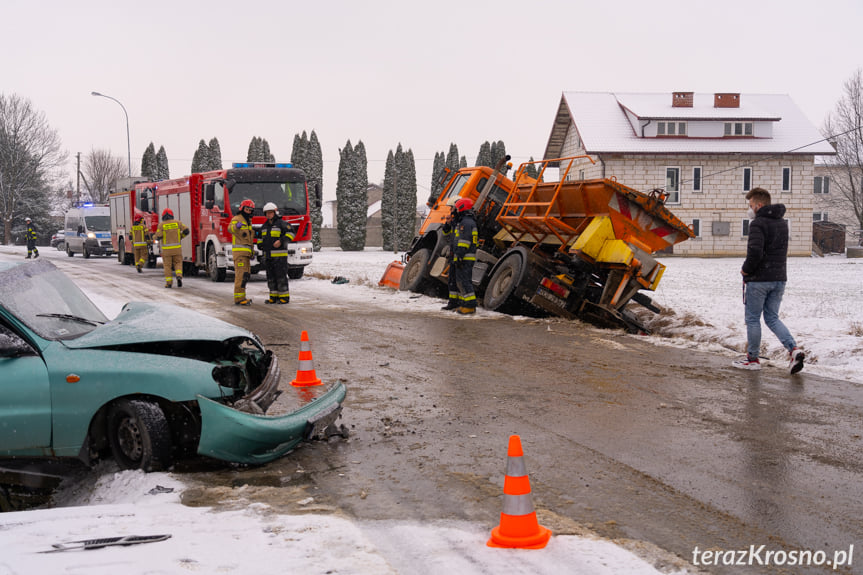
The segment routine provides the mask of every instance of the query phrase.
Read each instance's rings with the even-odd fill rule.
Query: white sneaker
[[[761,365],[758,359],[750,360],[748,356],[737,360],[732,361],[732,366],[740,369],[749,370],[756,370],[756,371],[761,369]]]
[[[795,346],[789,354],[789,370],[790,374],[795,374],[799,372],[803,369],[804,365],[804,359],[805,355],[803,351]]]

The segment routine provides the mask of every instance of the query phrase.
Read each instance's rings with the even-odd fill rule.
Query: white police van
[[[104,255],[108,256],[113,254],[111,238],[110,211],[108,205],[90,204],[80,204],[69,209],[65,215],[65,243],[67,256],[71,257],[76,253],[81,253],[86,259],[93,255]]]

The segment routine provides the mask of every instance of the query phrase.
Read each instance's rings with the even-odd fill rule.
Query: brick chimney
[[[693,92],[673,92],[672,106],[676,108],[678,107],[693,108]]]
[[[714,102],[714,108],[740,108],[740,93],[715,93]]]

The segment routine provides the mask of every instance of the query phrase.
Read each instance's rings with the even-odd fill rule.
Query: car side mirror
[[[79,225],[77,229],[77,234],[81,235],[84,231],[84,230],[83,226]]]
[[[19,336],[0,327],[0,358],[12,358],[22,356],[29,356],[36,355],[35,351],[30,344]]]

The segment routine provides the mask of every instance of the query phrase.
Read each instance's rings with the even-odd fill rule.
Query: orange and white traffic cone
[[[487,545],[491,547],[537,549],[545,547],[550,539],[551,530],[539,525],[532,502],[530,484],[523,458],[523,452],[519,435],[512,435],[509,440],[508,457],[504,487],[504,502],[499,526],[492,529]]]
[[[301,339],[299,355],[299,367],[297,371],[295,379],[291,381],[291,385],[297,387],[304,387],[321,385],[322,381],[317,377],[313,366],[313,362],[308,333],[304,330],[301,334]]]

